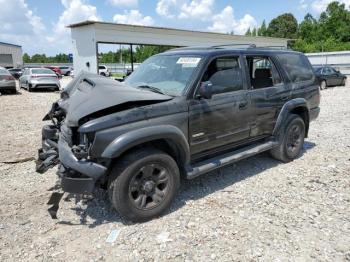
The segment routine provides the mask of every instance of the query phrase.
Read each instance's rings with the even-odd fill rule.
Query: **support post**
[[[130,44],[130,50],[131,64],[131,71],[133,72],[134,71],[133,56],[133,46],[134,45]]]

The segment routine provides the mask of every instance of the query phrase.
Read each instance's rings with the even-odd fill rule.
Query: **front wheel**
[[[327,88],[327,84],[325,80],[323,80],[320,85],[320,89],[323,90]]]
[[[299,115],[292,114],[288,117],[286,127],[281,130],[280,145],[270,150],[272,157],[276,159],[286,163],[291,161],[298,157],[301,153],[303,147],[305,135],[305,124],[303,120]]]
[[[178,166],[172,157],[162,151],[152,148],[145,148],[128,154],[117,162],[111,172],[108,189],[109,197],[113,206],[118,212],[122,216],[129,220],[136,222],[146,221],[159,216],[168,209],[178,190],[180,183],[180,175]]]
[[[346,86],[346,78],[343,78],[341,84],[341,86]]]

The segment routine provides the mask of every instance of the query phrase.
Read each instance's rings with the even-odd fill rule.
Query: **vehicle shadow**
[[[283,163],[270,157],[268,153],[263,153],[256,156],[251,157],[222,168],[199,177],[193,180],[182,179],[180,191],[177,196],[170,209],[164,214],[165,216],[180,209],[189,201],[197,200],[216,192],[222,190],[248,178],[258,175],[264,171],[275,167]],[[80,218],[80,223],[73,223],[69,221],[60,221],[59,224],[72,225],[87,225],[90,229],[106,223],[121,223],[125,225],[132,225],[133,223],[122,219],[116,211],[111,207],[106,190],[98,189],[92,197],[82,199],[84,206],[76,205],[73,209]],[[315,147],[316,143],[305,141],[303,149],[303,154]],[[74,195],[69,194],[63,201],[74,201],[78,204],[81,199]]]
[[[59,93],[60,91],[48,88],[42,88],[38,89],[33,89],[30,93]],[[28,92],[29,94],[29,91],[25,89],[25,92]]]
[[[22,93],[20,91],[16,90],[16,93],[15,93],[11,91],[0,91],[0,95],[2,96],[7,95],[5,96],[10,96],[21,95]]]

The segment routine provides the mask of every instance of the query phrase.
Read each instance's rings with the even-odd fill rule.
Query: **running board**
[[[274,141],[268,141],[268,142],[251,145],[232,152],[227,153],[195,164],[195,165],[186,168],[187,174],[187,179],[192,179],[197,177],[203,174],[233,163],[240,160],[244,159],[271,149],[278,146],[278,142]]]

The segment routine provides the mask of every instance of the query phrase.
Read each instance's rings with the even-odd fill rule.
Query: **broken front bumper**
[[[59,132],[58,128],[52,125],[43,127],[42,136],[43,140],[42,143],[43,147],[39,151],[39,156],[37,162],[36,171],[40,173],[44,173],[50,168],[60,163],[57,174],[61,179],[61,186],[63,191],[71,193],[90,193],[94,190],[96,182],[100,178],[106,173],[107,169],[106,167],[86,159],[78,159],[74,154],[66,139],[70,137],[66,134],[67,127],[61,127],[62,133]]]

